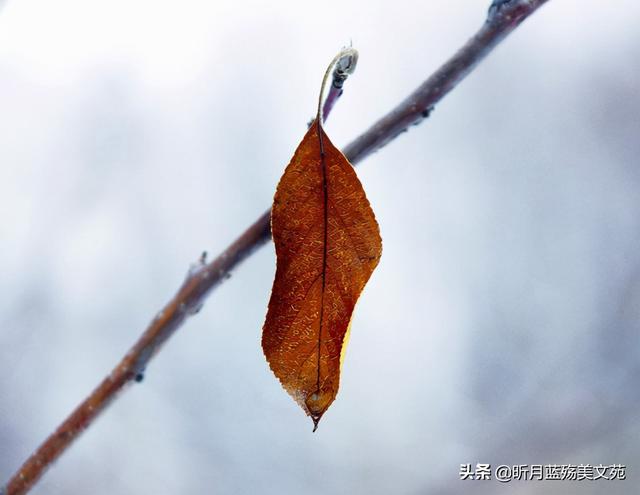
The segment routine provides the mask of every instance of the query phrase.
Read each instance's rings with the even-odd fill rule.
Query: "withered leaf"
[[[353,309],[365,285],[380,260],[382,245],[377,222],[361,184],[349,160],[330,142],[317,118],[307,132],[278,184],[273,203],[271,225],[277,258],[276,274],[262,336],[262,347],[271,368],[286,390],[313,420],[315,430],[320,419],[334,400],[338,391],[341,364],[344,356]]]

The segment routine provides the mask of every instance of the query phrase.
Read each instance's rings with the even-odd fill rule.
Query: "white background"
[[[260,334],[274,271],[273,245],[269,244],[238,269],[152,363],[143,383],[128,390],[46,475],[34,494],[202,493],[255,494],[591,493],[633,494],[639,481],[640,335],[640,2],[550,0],[438,106],[432,117],[365,161],[357,170],[380,223],[384,246],[383,258],[357,306],[339,394],[317,431],[270,373],[260,349]],[[9,0],[0,11],[0,484],[111,369],[180,284],[187,269],[203,250],[217,254],[269,205],[277,182],[312,116],[322,74],[333,55],[350,41],[361,52],[358,68],[326,126],[336,146],[344,146],[408,94],[454,52],[484,22],[487,0],[330,2]],[[622,463],[630,466],[627,482],[501,483],[458,480],[460,463]]]

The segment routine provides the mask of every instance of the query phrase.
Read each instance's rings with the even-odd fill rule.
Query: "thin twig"
[[[19,469],[0,492],[0,495],[20,495],[26,493],[52,464],[105,409],[128,384],[142,379],[145,368],[163,344],[182,324],[191,315],[197,313],[210,292],[220,284],[234,268],[270,239],[270,211],[266,212],[219,256],[207,264],[204,255],[191,270],[175,296],[153,320],[136,343],[114,369],[90,395],[83,401]],[[353,165],[385,145],[411,126],[419,123],[430,114],[435,104],[461,81],[492,49],[547,0],[494,0],[486,20],[482,27],[460,50],[407,98],[343,150],[346,156]],[[330,91],[324,110],[327,116],[342,89],[337,87],[333,95]]]

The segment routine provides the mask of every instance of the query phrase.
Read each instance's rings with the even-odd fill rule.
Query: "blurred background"
[[[260,335],[275,268],[272,243],[251,257],[211,296],[201,313],[181,329],[149,367],[144,382],[129,389],[44,477],[34,494],[220,493],[239,494],[634,493],[640,478],[640,67],[640,3],[633,1],[549,0],[437,107],[431,117],[364,161],[357,169],[380,223],[385,253],[357,307],[338,397],[317,431],[270,373],[260,347]],[[0,478],[2,482],[112,368],[182,281],[189,266],[204,250],[216,256],[269,205],[278,180],[314,112],[321,76],[334,53],[351,42],[361,52],[358,68],[326,126],[335,144],[343,147],[407,95],[468,39],[483,22],[489,1],[263,2],[240,0],[166,2],[162,1],[8,0],[0,11]],[[627,464],[627,481],[537,482],[460,481],[460,463],[501,464]]]

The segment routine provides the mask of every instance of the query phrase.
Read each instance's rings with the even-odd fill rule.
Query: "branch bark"
[[[264,213],[219,256],[207,263],[204,255],[189,271],[185,280],[176,294],[155,317],[138,340],[112,371],[98,386],[60,425],[25,462],[0,491],[0,495],[19,495],[27,493],[53,463],[106,408],[129,383],[143,380],[145,368],[164,343],[190,316],[198,312],[208,295],[226,278],[232,270],[270,239],[270,210]],[[356,164],[397,137],[401,133],[428,117],[436,104],[460,82],[482,59],[523,21],[548,0],[493,0],[486,21],[475,35],[439,69],[402,102],[342,150],[351,163]],[[333,84],[323,110],[327,115],[342,91],[341,83]]]

